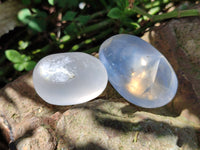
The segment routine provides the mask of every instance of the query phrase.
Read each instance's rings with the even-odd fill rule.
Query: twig
[[[135,12],[141,15],[146,16],[151,20],[149,21],[156,23],[154,22],[158,22],[163,21],[167,19],[178,18],[184,17],[195,16],[200,16],[200,11],[197,9],[182,10],[178,11],[180,10],[176,10],[171,12],[165,13],[158,15],[151,15],[147,13],[147,12],[140,8],[134,5],[134,8],[133,6],[132,11],[136,11]]]
[[[188,10],[183,10],[177,11],[177,10],[170,12],[159,15],[155,15],[151,17],[151,21],[156,22],[162,21],[167,19],[178,18],[186,17],[195,16],[200,16],[200,14],[199,10],[195,9],[190,9]]]
[[[95,41],[99,41],[100,40],[112,32],[112,29],[108,28],[110,29],[108,29],[103,32],[102,32],[96,36],[95,36],[91,38],[81,42],[82,43],[77,44],[78,49],[82,48],[84,45],[89,44]],[[71,49],[70,51],[77,51],[72,49]],[[89,41],[89,43],[86,42]]]

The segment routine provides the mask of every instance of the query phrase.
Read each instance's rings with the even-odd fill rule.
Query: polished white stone
[[[42,99],[51,104],[58,105],[72,105],[86,102],[95,98],[101,94],[105,88],[107,84],[107,73],[105,68],[101,62],[96,58],[88,54],[83,53],[79,52],[73,52],[69,53],[65,53],[53,54],[45,57],[39,61],[34,69],[33,74],[33,81],[35,89],[38,94]]]
[[[106,68],[108,74],[108,78],[110,82],[113,86],[125,99],[134,104],[142,107],[149,108],[153,108],[162,106],[166,104],[172,100],[176,93],[178,85],[178,81],[175,73],[173,69],[165,57],[156,49],[148,43],[144,41],[138,37],[126,34],[120,34],[111,37],[105,41],[103,43],[100,48],[99,57],[102,62]]]

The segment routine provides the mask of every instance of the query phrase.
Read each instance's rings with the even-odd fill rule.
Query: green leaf
[[[28,24],[30,20],[31,14],[30,10],[27,8],[23,8],[25,9],[21,9],[18,13],[18,18],[22,23],[27,24]]]
[[[68,35],[64,35],[64,36],[60,38],[60,42],[65,42],[69,41],[71,37]]]
[[[60,44],[59,47],[61,49],[65,48],[64,47],[64,44]]]
[[[158,13],[160,11],[160,7],[153,7],[155,8],[151,8],[148,12],[150,15],[154,15]]]
[[[57,38],[55,33],[53,32],[51,32],[50,35],[51,39],[55,41],[57,41]]]
[[[23,71],[24,69],[25,68],[23,63],[16,63],[15,65],[14,63],[14,68],[18,71]]]
[[[75,51],[79,49],[79,45],[74,45],[72,48],[73,51]]]
[[[122,13],[122,12],[119,8],[115,7],[116,8],[112,8],[108,13],[107,16],[113,19],[119,19],[121,17]]]
[[[55,4],[55,0],[48,0],[48,3],[53,6]]]
[[[46,21],[47,13],[43,11],[41,11],[37,9],[32,9],[33,13],[32,17],[31,17],[29,22],[28,25],[32,30],[39,32],[45,31],[46,29],[46,23],[47,25]]]
[[[86,44],[88,44],[92,42],[94,40],[90,39],[88,39],[83,42]]]
[[[32,52],[33,55],[41,52],[41,49],[37,49]]]
[[[30,56],[27,56],[23,54],[22,53],[21,57],[23,60],[23,62],[26,62],[32,59],[31,58]]]
[[[5,53],[6,58],[12,62],[15,63],[22,63],[23,62],[23,58],[22,58],[20,53],[18,51],[10,49],[11,50],[6,50]]]
[[[136,29],[140,28],[140,25],[139,24],[135,22],[131,22],[130,24]]]
[[[33,15],[31,16],[44,19],[45,18],[48,16],[47,13],[38,9],[32,8],[31,10],[33,13]]]
[[[28,47],[29,43],[28,41],[24,41],[21,40],[18,42],[19,46],[19,50],[24,50]]]
[[[42,32],[46,30],[46,22],[45,21],[41,19],[33,18],[28,24],[29,27],[33,30],[38,32]]]
[[[80,22],[81,24],[85,24],[90,20],[90,16],[88,15],[79,15],[75,20]]]
[[[62,20],[69,21],[73,21],[73,20],[75,17],[77,13],[78,12],[71,11],[67,11],[63,17]]]
[[[43,11],[41,11],[37,9],[31,9],[33,13],[33,15],[28,8],[23,8],[25,9],[20,10],[18,14],[18,18],[22,23],[27,24],[28,24],[29,28],[30,28],[35,31],[40,32],[44,31],[46,28],[46,23],[45,18],[47,17],[47,13]]]
[[[24,65],[26,71],[30,71],[31,70],[35,67],[36,63],[35,61],[27,61],[29,62],[25,62]]]

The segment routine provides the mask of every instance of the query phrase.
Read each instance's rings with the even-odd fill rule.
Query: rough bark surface
[[[127,150],[131,149],[152,150],[158,149],[163,150],[173,149],[174,150],[200,150],[200,99],[198,94],[200,93],[199,80],[200,67],[199,66],[199,54],[198,41],[200,37],[200,18],[186,18],[173,20],[156,27],[142,37],[146,39],[165,55],[172,65],[177,74],[179,82],[178,92],[172,102],[167,105],[160,108],[152,109],[144,109],[133,105],[124,100],[109,84],[104,92],[99,98],[87,103],[74,106],[55,106],[45,103],[36,93],[33,87],[32,78],[32,72],[20,77],[0,90],[0,126],[2,133],[6,138],[8,142],[14,143],[19,150],[35,150],[39,149],[52,150],[116,150]],[[190,28],[195,26],[195,32]]]

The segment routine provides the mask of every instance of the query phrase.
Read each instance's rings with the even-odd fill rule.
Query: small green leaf
[[[23,58],[23,62],[26,62],[32,59],[31,58],[30,56],[27,56],[23,54],[24,55],[21,55],[22,60]]]
[[[27,61],[29,62],[25,62],[24,65],[26,71],[30,71],[31,70],[35,67],[36,63],[35,61]]]
[[[160,11],[160,7],[153,7],[155,8],[151,8],[148,12],[150,15],[154,15],[158,13]]]
[[[21,40],[18,42],[19,46],[19,50],[24,50],[28,47],[29,43],[28,41],[24,41]]]
[[[75,20],[79,21],[81,24],[85,24],[90,20],[90,16],[88,15],[79,15]]]
[[[63,17],[62,20],[69,21],[73,21],[73,20],[75,17],[77,13],[73,11],[67,11]]]
[[[46,27],[46,23],[45,20],[34,18],[28,23],[28,26],[33,30],[38,32],[42,32],[45,31]]]
[[[33,17],[42,18],[42,19],[47,17],[48,16],[47,13],[38,9],[32,8],[31,10],[33,13]]]
[[[135,22],[131,22],[130,24],[136,29],[140,28],[140,25],[139,24]]]
[[[108,13],[107,16],[113,19],[119,19],[121,17],[122,13],[122,12],[119,8],[115,7],[116,8],[112,8]]]
[[[41,49],[37,49],[33,51],[32,54],[36,54],[41,52]]]
[[[15,65],[14,63],[14,68],[18,71],[23,71],[25,67],[23,63],[16,63]]]
[[[18,51],[10,49],[11,50],[6,50],[5,53],[6,56],[8,60],[9,60],[14,63],[22,63],[23,62],[23,58],[22,58],[20,53]]]
[[[73,51],[75,51],[79,49],[79,45],[74,45],[72,48]]]
[[[83,42],[86,44],[88,44],[92,42],[92,39],[88,39]]]
[[[65,42],[69,41],[71,37],[68,35],[64,35],[64,36],[60,38],[60,42]]]
[[[48,3],[53,6],[55,2],[55,0],[48,0]]]
[[[23,8],[25,9],[21,9],[18,13],[18,18],[22,23],[27,24],[28,24],[30,20],[31,14],[30,10],[27,8]]]
[[[25,9],[20,10],[18,14],[18,18],[22,23],[27,24],[28,24],[29,28],[30,28],[35,31],[40,32],[44,31],[46,28],[46,23],[45,18],[47,17],[47,13],[43,11],[41,11],[37,9],[31,9],[33,13],[33,15],[28,8],[23,8]]]
[[[61,49],[65,48],[64,47],[64,44],[60,44],[59,47]]]
[[[50,35],[51,39],[55,41],[57,41],[57,38],[55,33],[53,32],[51,32]]]

